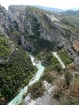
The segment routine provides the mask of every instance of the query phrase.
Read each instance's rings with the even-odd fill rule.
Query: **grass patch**
[[[52,58],[49,65],[47,66],[45,71],[51,71],[55,69],[56,69],[56,68],[59,64],[60,68],[61,66],[58,60],[52,55]]]
[[[72,63],[72,61],[70,57],[68,55],[66,51],[62,50],[61,49],[58,53],[58,55],[59,55],[61,59],[64,63],[66,66]]]

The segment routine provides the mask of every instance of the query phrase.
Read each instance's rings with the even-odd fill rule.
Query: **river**
[[[29,55],[32,62],[32,64],[36,66],[38,70],[36,74],[29,82],[29,84],[22,89],[21,90],[15,97],[12,101],[7,104],[8,105],[18,105],[22,100],[23,95],[26,93],[27,93],[27,91],[28,87],[32,85],[34,83],[38,81],[44,71],[45,67],[41,65],[41,64],[40,60],[39,62],[34,62],[34,56],[30,55]],[[56,57],[63,69],[65,68],[65,66],[63,62],[59,56],[58,56],[57,52],[50,52],[52,53],[54,57]]]
[[[34,66],[35,65],[36,66],[38,70],[35,76],[30,80],[29,84],[22,89],[21,90],[14,98],[15,99],[11,100],[12,101],[7,104],[8,105],[18,105],[22,100],[23,95],[28,92],[27,91],[27,90],[29,86],[30,86],[37,81],[38,81],[45,68],[46,67],[42,66],[40,61],[36,63],[35,61],[34,63],[34,56],[30,55],[29,55],[31,60]]]

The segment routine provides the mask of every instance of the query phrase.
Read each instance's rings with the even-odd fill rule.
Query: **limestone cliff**
[[[1,19],[0,25],[2,29],[3,29],[6,34],[12,38],[16,39],[21,46],[21,43],[24,49],[28,49],[33,52],[35,51],[36,52],[41,51],[43,49],[48,48],[50,50],[57,51],[63,48],[68,52],[69,56],[73,59],[76,64],[79,64],[79,61],[78,52],[74,49],[73,44],[76,39],[77,42],[79,38],[78,33],[75,33],[75,28],[79,26],[77,22],[78,22],[78,19],[76,19],[72,18],[73,23],[74,21],[74,27],[71,21],[71,18],[72,17],[63,16],[60,14],[53,13],[46,11],[33,7],[27,6],[26,8],[22,8],[22,9],[17,6],[10,5],[8,11],[6,11],[4,7],[0,6],[0,21]],[[24,41],[23,43],[22,36],[24,37]]]

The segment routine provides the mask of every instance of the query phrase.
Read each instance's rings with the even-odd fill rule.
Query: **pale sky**
[[[79,8],[79,0],[0,0],[0,4],[7,8],[8,8],[9,5],[14,5],[12,4],[17,5],[38,5],[50,7],[62,9],[68,9],[75,8]]]

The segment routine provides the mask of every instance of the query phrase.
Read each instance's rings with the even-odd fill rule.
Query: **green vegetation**
[[[77,66],[74,68],[75,67],[71,68],[73,67],[69,68],[66,68],[65,72],[64,70],[63,72],[64,78],[63,79],[61,78],[59,79],[58,77],[57,80],[55,83],[57,87],[56,88],[54,92],[53,94],[52,92],[53,96],[52,99],[53,97],[56,101],[57,100],[58,105],[78,105],[79,103],[79,93],[78,95],[79,91],[79,75],[76,77],[74,74],[73,69],[75,72],[76,68],[78,70],[79,67]],[[77,72],[78,74],[78,71]]]
[[[40,81],[35,83],[28,89],[28,93],[29,91],[31,94],[31,98],[34,99],[35,99],[42,96],[45,90],[45,88],[42,80],[38,80]]]
[[[67,15],[65,14],[60,17],[62,18],[61,21],[62,25],[67,27],[63,29],[68,29],[64,32],[66,32],[66,34],[70,32],[67,31],[70,30],[73,34],[74,32],[76,36],[77,35],[79,34],[78,31],[79,24],[78,17],[75,15]],[[65,36],[68,37],[68,35]],[[74,14],[76,13],[75,11]]]
[[[70,57],[68,55],[66,51],[62,50],[61,49],[58,53],[58,54],[64,63],[66,65],[70,65],[68,64],[72,63],[72,61]]]
[[[23,103],[24,99],[22,102],[17,105],[23,105]]]
[[[31,92],[31,98],[34,99],[35,99],[42,96],[45,90],[44,83],[43,85],[43,80],[45,80],[49,82],[50,83],[52,83],[57,77],[54,72],[60,73],[58,72],[62,71],[60,69],[61,67],[59,63],[55,57],[53,57],[53,56],[50,51],[49,51],[46,49],[41,52],[36,56],[36,60],[41,60],[45,65],[46,63],[46,68],[44,72],[39,81],[35,83],[30,87],[29,86],[28,93],[24,95],[23,99],[24,97],[25,99],[25,95],[26,97],[29,92],[30,94]]]
[[[56,72],[60,72],[62,68],[61,67],[60,63],[59,62],[52,54],[48,49],[46,49],[44,50],[38,54],[37,53],[36,60],[41,60],[43,65],[47,66],[46,67],[45,71],[47,72],[48,71],[52,71],[52,69],[58,71]]]
[[[50,14],[48,13],[52,14],[51,13],[37,8],[35,7],[30,6],[26,7],[26,11],[25,9],[26,15],[26,19],[28,16],[28,20],[31,26],[32,33],[30,30],[29,32],[30,28],[27,24],[25,27],[25,31],[26,35],[25,36],[31,44],[32,45],[33,45],[35,53],[34,51],[35,55],[36,54],[40,52],[46,48],[50,50],[54,49],[53,48],[53,44],[49,41],[48,41],[41,37],[40,32],[44,30],[41,30],[41,26],[43,26],[43,27],[46,31],[47,32],[51,31],[50,27],[52,26],[48,24],[50,23],[48,22],[45,14]],[[35,35],[32,35],[33,34]]]
[[[57,77],[54,72],[57,72],[59,74],[62,70],[61,66],[58,61],[54,56],[49,53],[51,52],[49,52],[46,57],[45,60],[47,60],[47,65],[43,74],[41,78],[43,80],[45,80],[49,82],[50,83],[52,83]],[[47,57],[51,59],[48,60],[46,59]],[[52,56],[47,56],[50,55]],[[46,53],[45,52],[45,54],[46,54]],[[43,54],[43,56],[44,56],[44,55]]]
[[[64,81],[60,81],[57,83],[57,87],[54,92],[53,98],[57,100],[59,104],[57,105],[78,105],[79,103],[79,78],[75,79],[74,79],[72,83],[71,83],[67,89],[66,85]]]
[[[54,63],[52,63],[48,66],[47,66],[41,78],[43,80],[45,80],[49,82],[50,83],[54,82],[54,80],[56,80],[58,74],[60,74],[62,70],[61,66],[59,64],[57,65],[51,65]]]
[[[57,86],[55,92],[54,94],[53,92],[53,98],[57,100],[59,104],[60,105],[79,105],[79,74],[74,74],[74,72],[79,72],[79,67],[77,68],[73,67],[75,66],[71,64],[72,62],[71,58],[68,56],[67,52],[62,49],[58,53],[61,59],[67,67],[66,69],[62,69],[62,68],[58,60],[51,54],[50,50],[54,49],[54,45],[56,49],[56,45],[57,46],[55,42],[59,43],[58,41],[60,38],[54,42],[54,40],[53,42],[45,40],[43,37],[53,40],[53,37],[58,38],[56,37],[51,35],[57,34],[60,36],[59,37],[63,35],[63,37],[69,40],[70,40],[70,37],[73,33],[73,35],[79,34],[79,19],[73,17],[73,18],[67,16],[57,15],[53,13],[53,15],[60,20],[58,21],[59,22],[55,21],[52,24],[51,21],[46,16],[46,14],[51,14],[51,12],[45,11],[41,9],[35,8],[37,7],[27,6],[25,12],[27,13],[22,12],[23,14],[20,18],[20,22],[22,18],[26,19],[23,24],[24,24],[24,33],[21,33],[21,32],[18,26],[18,22],[14,21],[11,26],[9,26],[10,33],[11,37],[17,46],[20,45],[21,45],[21,35],[23,34],[26,41],[24,42],[26,48],[26,45],[34,48],[34,54],[39,54],[36,56],[36,60],[40,60],[42,61],[42,65],[46,66],[45,70],[41,77],[39,81],[35,83],[28,89],[28,94],[30,91],[31,95],[31,99],[35,99],[42,96],[45,91],[43,80],[45,80],[52,85],[52,84]],[[31,61],[28,55],[25,51],[20,48],[16,49],[13,51],[12,52],[12,47],[9,39],[4,37],[5,36],[0,33],[0,60],[3,59],[7,59],[9,60],[5,63],[0,64],[0,105],[6,105],[6,103],[16,95],[21,88],[28,84],[29,80],[32,78],[35,73],[37,69],[33,66]],[[21,12],[25,9],[25,7],[20,9],[20,7],[14,6],[13,8],[17,11]],[[49,37],[49,38],[41,34],[43,33],[51,37]],[[75,40],[75,37],[73,36],[72,35],[71,39],[74,38]],[[29,48],[31,51],[32,52],[31,48]],[[28,24],[26,24],[27,22],[28,20]],[[26,16],[26,17],[23,16],[27,15]],[[74,75],[74,79],[73,76],[73,74]],[[23,104],[22,102],[21,105]],[[32,29],[32,33],[31,31]]]
[[[29,32],[30,28],[29,26],[25,26],[25,34],[26,32],[25,37],[27,41],[28,38],[28,40],[31,44],[31,46],[32,44],[35,50],[34,54],[35,53],[38,53],[45,49],[46,48],[50,50],[53,48],[53,47],[50,41],[48,41],[44,39],[40,36],[40,27],[41,25],[38,21],[38,20],[33,13],[36,13],[37,15],[40,19],[39,19],[41,23],[44,23],[43,25],[45,24],[44,28],[45,27],[47,27],[47,31],[48,29],[49,28],[46,26],[49,26],[49,23],[47,24],[47,20],[46,20],[45,19],[45,16],[42,15],[45,15],[41,12],[44,12],[39,9],[34,7],[30,7],[30,6],[26,8],[26,18],[27,16],[29,20],[28,20],[30,23],[31,24],[31,28],[32,32]],[[41,17],[40,15],[41,13]],[[44,21],[44,20],[46,21],[45,22]],[[33,34],[35,35],[32,35]]]
[[[60,65],[59,61],[54,56],[52,56],[52,59],[50,60],[50,64],[46,68],[47,71],[51,71],[52,69],[55,70],[57,66]],[[61,67],[61,66],[60,67]]]
[[[26,9],[26,11],[34,13],[33,12],[39,13],[37,12],[42,13],[51,14],[53,13],[42,9],[40,9],[36,7],[31,6],[27,6]]]
[[[43,51],[37,54],[36,59],[37,60],[41,60],[43,65],[46,66],[50,64],[50,60],[52,59],[52,55],[50,51],[46,49],[43,50]]]
[[[74,27],[74,26],[73,22],[69,21],[70,20],[64,17],[62,20],[62,22],[66,24],[67,25],[72,26],[70,27]]]
[[[49,52],[46,48],[45,50],[39,53],[36,57],[36,59],[44,61],[43,60],[45,61],[43,62],[47,61],[47,63],[46,68],[39,81],[40,82],[38,82],[32,85],[34,86],[30,87],[27,94],[30,93],[31,93],[31,98],[34,99],[35,99],[42,96],[45,90],[45,89],[44,85],[42,81],[46,80],[47,81],[52,85],[52,84],[55,85],[56,85],[56,87],[54,91],[52,92],[50,97],[52,101],[53,100],[57,102],[54,104],[59,105],[78,105],[79,99],[79,94],[76,93],[79,93],[79,78],[78,80],[79,75],[76,77],[74,74],[73,76],[75,69],[78,73],[79,69],[79,67],[70,63],[69,63],[66,61],[65,61],[68,66],[67,68],[63,70],[60,65],[57,59],[51,55],[50,50]],[[66,57],[69,61],[70,60],[67,54],[67,52],[66,54],[63,50],[62,53],[63,51],[62,55]],[[73,77],[74,75],[74,79]],[[47,60],[48,59],[50,60]],[[69,64],[71,65],[68,65]]]
[[[7,59],[11,54],[12,53],[11,48],[9,44],[9,39],[4,37],[4,36],[0,34],[0,59]]]
[[[66,71],[65,76],[65,81],[67,86],[69,86],[71,82],[73,77],[71,72],[70,71]]]
[[[49,81],[47,82],[49,83],[53,83],[56,78],[57,78],[56,75],[55,76],[53,71],[48,72],[46,73],[47,72],[43,73],[43,74],[41,78],[43,80]]]
[[[27,85],[27,84],[29,81],[33,76],[36,71],[36,67],[35,69],[31,62],[30,58],[29,58],[27,53],[26,55],[26,52],[21,49],[19,49],[13,53],[9,61],[5,64],[0,64],[0,105],[3,105],[4,102],[4,104],[5,105],[5,103],[15,95],[16,95],[17,91],[18,93],[19,88],[23,87],[23,86]]]

